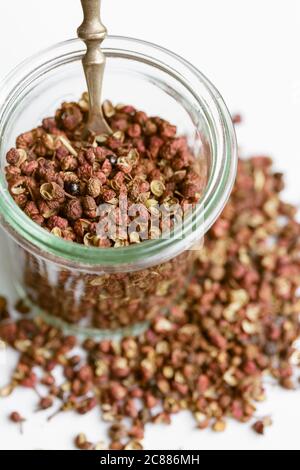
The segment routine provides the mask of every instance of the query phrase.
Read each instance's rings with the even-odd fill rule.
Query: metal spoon
[[[106,38],[107,31],[100,18],[100,10],[101,0],[81,0],[83,10],[84,18],[83,22],[77,31],[78,37],[84,41],[87,47],[87,51],[82,60],[82,62],[86,78],[89,95],[89,116],[86,131],[91,131],[98,135],[103,133],[107,134],[111,134],[112,132],[104,117],[101,104],[102,86],[106,59],[101,49],[101,42]]]

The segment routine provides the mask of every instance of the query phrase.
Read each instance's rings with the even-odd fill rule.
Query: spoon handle
[[[101,102],[103,77],[106,59],[100,47],[102,42],[106,38],[107,31],[100,18],[100,12],[101,0],[81,0],[83,10],[84,18],[83,22],[78,29],[78,37],[84,41],[87,47],[87,51],[82,60],[84,70],[86,78],[89,95],[90,106],[89,111],[88,129],[96,133],[112,133],[103,116]]]

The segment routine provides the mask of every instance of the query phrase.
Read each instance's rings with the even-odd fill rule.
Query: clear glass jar
[[[60,239],[39,227],[18,208],[8,192],[4,174],[6,152],[13,146],[18,135],[38,125],[44,117],[51,116],[63,101],[76,101],[85,89],[85,84],[81,61],[85,48],[81,41],[73,40],[58,44],[28,59],[11,72],[0,87],[0,156],[1,160],[0,191],[0,221],[10,239],[11,258],[14,268],[14,281],[21,296],[26,296],[40,313],[50,322],[61,325],[72,331],[102,337],[109,337],[119,334],[138,334],[152,316],[165,311],[180,294],[192,269],[193,249],[220,214],[230,194],[236,173],[237,155],[235,134],[230,115],[218,91],[198,70],[178,56],[158,46],[137,40],[119,37],[108,37],[103,44],[107,60],[103,96],[115,103],[120,102],[129,103],[151,115],[157,115],[177,125],[179,133],[186,135],[190,146],[206,176],[202,197],[192,215],[185,223],[181,234],[120,248],[93,248]]]

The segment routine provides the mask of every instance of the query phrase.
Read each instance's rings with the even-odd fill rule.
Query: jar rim
[[[214,111],[214,128],[217,147],[218,170],[212,168],[212,173],[218,171],[208,182],[201,201],[187,224],[185,236],[178,239],[175,234],[171,237],[145,241],[141,243],[124,247],[110,248],[89,247],[55,237],[32,221],[15,203],[9,193],[2,174],[0,180],[0,214],[2,225],[17,242],[31,251],[41,250],[40,256],[58,257],[61,264],[71,264],[90,267],[124,265],[135,263],[144,263],[146,259],[159,260],[163,253],[169,253],[169,258],[175,256],[191,246],[210,228],[222,211],[230,195],[234,182],[237,166],[237,147],[235,133],[230,114],[221,96],[213,84],[194,66],[178,55],[158,45],[142,40],[120,36],[107,36],[103,44],[103,50],[105,54],[117,53],[129,56],[157,67],[163,67],[188,88],[192,87],[193,95],[201,105]],[[25,86],[26,80],[46,67],[63,65],[68,57],[82,56],[85,46],[78,38],[61,42],[41,51],[27,59],[14,68],[2,82],[0,88],[0,147],[3,133],[3,121],[5,121],[7,108],[19,89]],[[203,102],[197,90],[200,83],[206,88],[208,104]],[[201,233],[190,229],[195,220],[201,220]]]

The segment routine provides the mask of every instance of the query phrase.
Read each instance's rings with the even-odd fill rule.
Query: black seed
[[[108,155],[107,157],[112,166],[114,166],[117,162],[118,159],[116,155],[112,154]]]
[[[67,193],[73,196],[77,196],[80,195],[80,187],[79,183],[75,182],[65,182],[64,184],[64,188]]]

